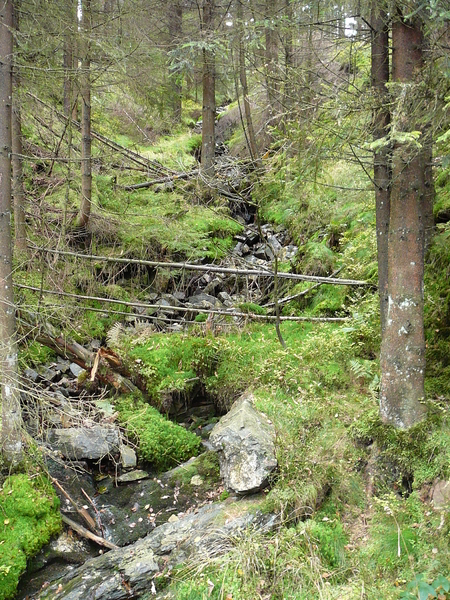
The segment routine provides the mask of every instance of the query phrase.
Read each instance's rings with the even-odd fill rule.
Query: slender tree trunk
[[[201,162],[201,172],[204,177],[212,177],[214,173],[215,141],[215,114],[216,110],[215,101],[215,55],[213,51],[209,49],[203,49],[203,82],[202,139]],[[210,44],[213,42],[214,24],[214,0],[204,0],[203,5],[203,20],[202,27],[205,41]]]
[[[11,0],[4,0],[0,5],[0,370],[2,409],[1,452],[7,463],[13,465],[19,462],[22,456],[20,399],[18,371],[17,348],[15,337],[15,311],[12,282],[11,203],[11,154],[12,146],[11,123],[12,73],[13,39],[12,35],[13,21],[13,6]]]
[[[414,82],[422,67],[422,55],[423,41],[421,24],[417,21],[407,23],[399,12],[393,15],[392,37],[393,43],[393,89],[396,99],[392,133],[394,142],[393,153],[389,233],[388,246],[388,308],[381,350],[381,374],[380,411],[383,421],[399,428],[408,428],[423,419],[426,413],[424,381],[425,377],[425,345],[423,311],[424,244],[425,232],[423,215],[424,197],[424,162],[421,150],[413,143],[396,141],[395,134],[397,130],[403,134],[418,130],[417,114],[420,110],[421,94],[420,86]]]
[[[276,18],[277,0],[266,0],[265,17],[266,22],[265,33],[265,59],[266,83],[269,108],[272,117],[280,113],[279,92],[278,59],[278,43],[276,23]]]
[[[82,5],[82,24],[83,44],[84,48],[81,69],[81,90],[82,110],[81,125],[82,147],[82,175],[81,203],[77,225],[82,228],[86,228],[89,222],[91,210],[92,186],[91,147],[92,142],[91,133],[91,93],[90,70],[90,38],[92,26],[91,0],[83,0]]]
[[[251,158],[258,167],[262,166],[261,160],[259,156],[256,140],[251,111],[251,106],[249,98],[248,86],[245,59],[244,34],[244,28],[242,4],[241,0],[238,0],[237,5],[237,24],[239,40],[239,76],[242,89],[243,101],[246,126],[248,142]]]
[[[371,70],[372,74],[372,86],[375,99],[375,105],[373,119],[373,134],[374,142],[388,135],[388,128],[390,121],[390,114],[386,84],[389,80],[389,42],[388,17],[385,11],[379,8],[379,0],[372,0],[371,22],[372,30],[371,52],[372,60]],[[390,207],[390,154],[387,145],[374,153],[374,175],[376,210],[376,224],[378,259],[378,285],[380,301],[381,328],[384,332],[388,303],[388,242]]]
[[[173,50],[181,40],[182,32],[182,6],[181,1],[177,0],[174,2],[169,4],[168,14],[169,32],[169,49]],[[182,106],[182,79],[180,73],[170,73],[169,79],[171,86],[170,100],[171,99],[173,119],[175,123],[181,122]]]
[[[12,120],[11,126],[12,132],[12,192],[14,203],[14,223],[15,247],[20,251],[27,251],[25,215],[25,194],[23,185],[22,156],[23,152],[22,145],[21,118],[19,93],[20,85],[19,73],[17,71],[13,73],[13,99],[11,116]],[[13,21],[15,31],[19,32],[19,20],[17,8],[13,8]]]
[[[291,0],[285,0],[286,33],[285,34],[285,70],[284,93],[283,103],[285,108],[290,107],[293,103],[292,75],[293,63],[293,58],[294,54],[293,49],[293,34],[292,30],[293,16],[293,12]]]

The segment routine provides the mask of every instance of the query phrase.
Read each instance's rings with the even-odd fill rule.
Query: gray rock
[[[433,505],[436,510],[444,509],[450,505],[450,481],[442,480],[436,480],[433,485],[431,493],[432,501]]]
[[[273,252],[274,253],[278,255],[282,247],[275,235],[271,235],[273,236],[269,236],[267,240],[270,247]]]
[[[128,472],[123,474],[117,478],[117,482],[121,484],[134,482],[149,478],[150,476],[146,471],[140,470],[133,470],[135,471]]]
[[[49,382],[52,382],[57,380],[60,376],[59,372],[55,370],[44,365],[41,365],[38,369],[39,375],[45,380]]]
[[[214,428],[210,436],[209,441],[218,452],[220,461],[221,474],[227,487],[241,494],[254,492],[261,489],[267,485],[269,476],[277,466],[274,441],[275,437],[274,429],[267,419],[253,408],[251,395],[245,395],[234,403],[230,411],[219,422]]]
[[[35,370],[30,368],[26,368],[24,371],[24,377],[29,380],[35,383],[39,380],[39,373]]]
[[[216,294],[219,290],[223,284],[223,281],[218,277],[216,277],[213,279],[205,286],[204,291],[205,294]]]
[[[119,449],[120,451],[120,457],[121,463],[123,468],[132,468],[136,467],[137,461],[136,453],[131,447],[121,444]]]
[[[185,561],[189,557],[195,555],[205,560],[227,549],[223,542],[226,537],[240,535],[249,525],[254,525],[264,531],[272,529],[277,524],[277,518],[273,515],[262,515],[256,512],[248,512],[247,507],[243,506],[240,515],[232,517],[227,512],[226,506],[222,503],[205,505],[196,512],[166,523],[158,527],[146,537],[129,546],[111,551],[101,556],[89,560],[82,566],[67,572],[64,576],[41,591],[37,598],[46,599],[84,600],[89,597],[98,600],[119,600],[157,593],[155,577],[163,566],[170,568]]]
[[[213,296],[203,293],[195,295],[188,298],[188,302],[192,305],[199,307],[207,308],[216,307],[221,307],[222,305],[218,299]]]
[[[118,429],[114,427],[94,426],[90,428],[75,428],[55,429],[48,431],[48,440],[54,449],[58,450],[61,454],[67,458],[75,460],[85,459],[98,460],[109,454],[116,454],[119,449],[120,438]]]
[[[71,363],[69,368],[74,377],[78,378],[80,374],[84,373],[87,371],[75,363]]]
[[[220,292],[218,295],[218,299],[227,307],[232,307],[233,305],[233,301],[230,295],[226,292]]]

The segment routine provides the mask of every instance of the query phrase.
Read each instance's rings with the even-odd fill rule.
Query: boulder
[[[433,484],[431,492],[431,496],[433,505],[436,510],[441,510],[445,509],[450,506],[450,481],[446,480],[441,480],[437,479]]]
[[[243,494],[258,491],[267,485],[269,476],[277,466],[277,461],[275,455],[275,434],[273,426],[268,422],[267,418],[254,409],[252,395],[245,395],[235,402],[231,409],[219,422],[214,428],[209,439],[210,442],[219,455],[221,474],[227,487],[238,493]]]
[[[240,514],[236,515],[236,508],[231,515],[223,503],[214,503],[202,507],[194,512],[161,525],[144,538],[131,545],[111,551],[103,555],[89,560],[80,567],[67,571],[65,575],[40,591],[36,598],[82,600],[89,598],[100,600],[120,600],[130,598],[148,597],[157,596],[159,583],[158,576],[164,568],[171,568],[185,561],[189,556],[198,555],[204,560],[226,550],[227,546],[223,540],[230,536],[240,535],[250,525],[256,526],[263,531],[270,531],[278,522],[277,516],[251,512],[243,506]]]
[[[120,439],[119,430],[114,427],[108,427],[96,425],[94,427],[53,429],[48,432],[48,440],[53,449],[57,450],[65,457],[69,459],[76,460],[88,459],[93,460],[98,460],[109,454],[116,454],[119,450]]]

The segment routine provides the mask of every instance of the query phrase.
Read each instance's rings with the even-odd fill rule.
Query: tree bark
[[[271,117],[279,114],[281,108],[279,100],[279,88],[278,63],[278,42],[276,22],[276,18],[277,0],[266,0],[265,15],[266,24],[265,29],[265,65],[267,93],[269,109]]]
[[[216,110],[215,101],[215,54],[213,50],[205,48],[203,50],[203,83],[202,136],[201,163],[201,174],[206,177],[212,177],[214,173],[215,141],[215,114]],[[203,4],[202,21],[202,25],[204,41],[209,45],[213,43],[214,25],[214,0],[204,0]]]
[[[168,16],[169,30],[169,49],[174,50],[181,39],[182,33],[182,5],[179,0],[175,0],[175,2],[169,4]],[[170,96],[173,119],[175,123],[181,123],[182,105],[182,92],[181,75],[175,71],[170,74],[169,80],[171,85]]]
[[[13,41],[12,33],[13,25],[13,6],[11,0],[4,0],[0,5],[0,359],[2,412],[1,451],[7,464],[14,465],[20,462],[22,456],[20,399],[17,348],[15,336],[15,311],[12,282],[11,205],[11,158],[12,142],[11,125],[12,71]]]
[[[12,192],[14,203],[14,224],[15,246],[19,251],[27,251],[27,246],[25,216],[25,194],[23,185],[22,156],[23,155],[22,142],[21,121],[20,102],[19,97],[20,81],[18,73],[14,71],[13,76],[13,98],[11,118],[12,140]],[[13,9],[13,19],[15,32],[19,32],[19,24],[18,11]]]
[[[80,88],[82,108],[81,128],[82,144],[82,171],[81,175],[82,181],[81,197],[81,202],[77,225],[79,228],[86,228],[89,222],[91,210],[92,186],[91,147],[92,143],[91,130],[91,93],[90,70],[90,38],[92,26],[91,0],[83,0],[82,5],[82,22],[81,27],[83,38],[83,46],[84,48],[81,69],[81,84]]]
[[[400,141],[395,132],[407,133],[418,130],[417,114],[420,109],[420,87],[415,83],[422,66],[423,35],[421,25],[418,20],[407,23],[399,11],[394,17],[392,29],[393,51],[393,92],[396,96],[395,109],[392,121],[393,150],[392,177],[388,250],[388,307],[385,328],[382,338],[380,408],[382,420],[399,428],[406,429],[423,419],[426,414],[424,381],[425,377],[425,346],[423,308],[424,247],[425,231],[423,215],[424,197],[424,163],[422,151],[412,142]]]
[[[244,28],[242,4],[242,0],[238,0],[237,5],[237,22],[239,41],[239,76],[242,89],[245,119],[247,132],[248,143],[252,161],[258,168],[263,165],[259,156],[251,112],[251,106],[249,98],[247,77],[245,59],[244,34]]]
[[[371,51],[371,63],[372,83],[375,105],[373,119],[373,139],[376,141],[388,135],[388,129],[390,122],[390,114],[386,84],[389,80],[389,42],[388,17],[385,11],[380,8],[378,0],[372,0],[371,21],[372,30]],[[376,225],[378,260],[378,287],[379,291],[381,328],[384,332],[388,303],[388,241],[390,210],[390,153],[387,145],[374,153],[374,177],[376,212]]]

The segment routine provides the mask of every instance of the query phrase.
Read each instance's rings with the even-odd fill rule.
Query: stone
[[[227,487],[240,494],[251,493],[264,488],[268,483],[268,478],[278,465],[275,455],[275,432],[273,427],[264,416],[257,412],[253,406],[253,398],[251,394],[246,394],[234,403],[231,409],[219,422],[214,428],[208,440],[219,455],[221,474]]]
[[[81,367],[77,364],[75,363],[71,363],[69,368],[74,377],[78,378],[82,373],[86,373],[86,370]]]
[[[129,598],[152,597],[159,591],[157,576],[165,568],[170,570],[194,556],[206,560],[227,549],[227,545],[223,543],[224,539],[241,535],[250,525],[263,532],[271,531],[280,521],[275,515],[261,513],[241,504],[240,510],[235,508],[230,512],[224,503],[214,503],[201,507],[195,513],[173,518],[133,544],[109,552],[89,560],[80,567],[69,570],[60,578],[39,591],[35,598],[39,599],[84,600],[89,597],[99,600],[124,600]]]
[[[149,478],[150,476],[146,471],[140,470],[135,470],[123,474],[117,478],[117,482],[121,484],[134,482]]]
[[[24,377],[28,380],[33,381],[31,382],[36,383],[39,379],[39,373],[35,370],[30,368],[26,368],[24,371]]]
[[[39,374],[42,378],[48,382],[52,382],[56,381],[59,377],[60,376],[59,372],[55,370],[44,365],[41,365],[38,369]]]
[[[204,291],[205,294],[216,294],[223,284],[223,281],[218,277],[216,277],[213,279],[205,286]]]
[[[273,252],[277,255],[278,255],[282,247],[275,235],[271,235],[273,236],[269,236],[267,240],[270,247]]]
[[[431,496],[433,505],[436,510],[446,509],[450,504],[450,481],[442,480],[436,480],[433,484],[431,492]]]
[[[226,292],[219,292],[218,297],[219,300],[227,307],[232,307],[233,305],[233,301],[230,295]]]
[[[191,478],[190,483],[191,485],[197,487],[202,485],[204,481],[202,477],[199,475],[195,475]]]
[[[203,293],[195,295],[188,298],[188,302],[192,305],[203,308],[220,307],[222,306],[221,302],[213,296]]]
[[[118,428],[112,427],[106,427],[98,425],[89,428],[75,428],[53,429],[48,431],[48,440],[52,447],[57,450],[68,459],[77,460],[83,459],[98,460],[109,454],[116,454],[119,450],[120,437]]]
[[[136,453],[131,447],[121,444],[119,448],[120,453],[120,457],[121,463],[123,468],[132,468],[136,467],[137,461]]]

